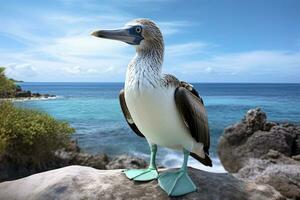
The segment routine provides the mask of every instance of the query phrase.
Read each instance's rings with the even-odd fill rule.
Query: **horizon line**
[[[187,83],[196,84],[300,84],[300,82],[189,82]],[[122,83],[124,84],[126,82],[122,81],[80,81],[76,82],[72,81],[22,81],[20,82],[16,82],[17,84],[24,83]]]

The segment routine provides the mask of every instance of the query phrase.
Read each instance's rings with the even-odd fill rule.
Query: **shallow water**
[[[118,96],[119,92],[123,87],[123,83],[21,83],[22,88],[33,92],[46,93],[58,95],[58,98],[49,100],[16,102],[18,104],[22,106],[43,110],[59,119],[67,121],[77,130],[73,137],[78,139],[80,147],[85,151],[92,153],[105,152],[111,155],[115,155],[127,153],[139,156],[145,158],[149,158],[149,152],[148,145],[144,139],[135,135],[127,125],[125,121],[119,105]],[[218,139],[225,127],[240,120],[248,109],[256,107],[261,107],[267,114],[269,120],[284,122],[300,123],[300,84],[244,84],[199,83],[193,84],[200,93],[204,100],[208,115],[211,134],[211,147],[210,151],[214,166],[213,168],[204,167],[193,159],[190,159],[189,165],[209,171],[220,172],[224,171],[217,157],[216,150]],[[159,148],[158,159],[158,163],[168,167],[180,166],[182,159],[182,153],[162,148]]]

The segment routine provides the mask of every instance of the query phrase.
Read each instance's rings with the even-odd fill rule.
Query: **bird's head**
[[[163,50],[163,39],[162,34],[160,30],[156,24],[152,21],[147,19],[136,19],[126,24],[123,28],[119,29],[111,30],[98,30],[93,32],[92,35],[96,37],[105,38],[109,39],[122,41],[127,43],[136,47],[137,51],[143,51],[148,50],[154,48],[159,48]]]

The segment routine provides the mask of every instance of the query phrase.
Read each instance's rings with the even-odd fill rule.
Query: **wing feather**
[[[124,92],[124,90],[123,88],[120,92],[119,97],[119,99],[122,111],[127,122],[130,127],[137,135],[141,137],[145,137],[139,130],[133,120],[131,116],[127,106],[126,104]]]
[[[188,127],[190,131],[191,135],[195,140],[196,142],[200,142],[204,145],[204,149],[205,153],[209,154],[210,140],[210,138],[208,122],[207,116],[204,105],[203,105],[201,97],[199,96],[194,95],[190,90],[185,88],[185,87],[180,86],[176,89],[175,94],[175,101],[178,109],[185,123]],[[196,94],[198,95],[198,91]]]

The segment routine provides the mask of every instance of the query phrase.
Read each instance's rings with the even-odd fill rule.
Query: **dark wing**
[[[181,86],[177,87],[175,94],[175,99],[176,105],[185,123],[188,127],[190,131],[191,135],[195,140],[197,142],[201,142],[204,146],[204,151],[206,155],[205,159],[200,157],[195,154],[191,153],[192,156],[204,164],[210,166],[212,165],[209,157],[210,137],[209,130],[208,121],[206,113],[202,99],[199,95],[197,91],[190,85],[186,85],[181,82]]]
[[[139,130],[133,120],[128,109],[125,101],[124,91],[123,88],[120,92],[119,97],[119,99],[122,111],[127,122],[131,129],[139,136],[144,137],[144,136]]]
[[[204,103],[202,99],[196,89],[194,89],[194,87],[190,84],[186,82],[182,81],[180,81],[180,85],[188,90],[193,94],[198,97],[203,105],[204,105]]]

